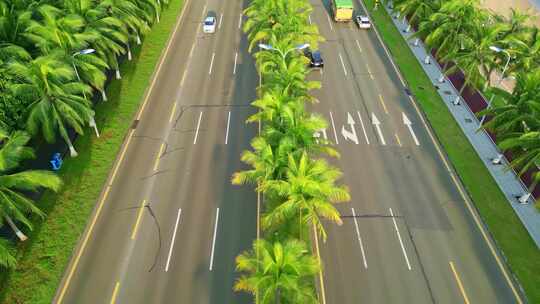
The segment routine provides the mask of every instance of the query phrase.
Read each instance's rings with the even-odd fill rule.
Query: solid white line
[[[212,72],[213,64],[215,56],[215,51],[212,55],[210,66],[208,75],[209,73],[209,76]]]
[[[196,144],[198,136],[200,125],[202,117],[203,112],[201,111],[199,116],[196,132],[194,139],[193,144]]]
[[[396,222],[393,212],[391,208],[389,208],[389,210],[391,215],[395,230],[397,234],[401,247],[403,254],[405,258],[408,269],[411,270],[411,266],[409,262],[408,256],[407,256],[405,248]]]
[[[242,19],[242,15],[239,16],[238,29],[241,29]]]
[[[181,214],[181,209],[179,208],[178,210],[177,217],[176,221],[172,238],[170,248],[168,255],[167,261],[166,263],[165,272],[167,272],[169,268],[170,260],[171,258],[176,236],[177,230],[178,227]]]
[[[229,129],[230,123],[231,113],[229,110],[228,114],[227,125],[226,131],[225,144],[228,144],[228,139]]]
[[[233,70],[233,74],[234,76],[236,72],[237,60],[238,54],[236,51],[235,55],[234,64]]]
[[[335,138],[336,144],[339,144],[339,142],[336,129],[333,117],[332,112],[329,112],[331,120],[332,126],[333,126],[333,130]]]
[[[218,25],[218,29],[222,28],[221,27],[222,22],[223,18],[223,12],[220,16],[220,20]]]
[[[358,40],[355,40],[357,46],[360,52],[362,52],[362,49],[360,45]]]
[[[328,23],[330,27],[331,30],[333,30],[333,27],[329,16],[327,15],[326,14],[328,22]]]
[[[345,75],[347,75],[347,73],[343,59],[341,53],[339,53],[339,58],[341,62],[342,67]]]
[[[364,249],[362,239],[360,235],[359,227],[358,224],[355,211],[354,208],[351,208],[355,225],[357,236],[360,245],[363,261],[363,263],[366,270],[368,267]]]
[[[213,240],[212,247],[210,263],[209,269],[211,272],[213,268],[213,264],[215,245],[216,237],[217,233],[217,229],[219,220],[219,208],[217,208],[215,223]]]
[[[368,138],[366,130],[360,113],[361,112],[357,111],[357,114],[360,121],[363,132],[364,135],[366,140],[367,144],[370,144],[369,138]]]

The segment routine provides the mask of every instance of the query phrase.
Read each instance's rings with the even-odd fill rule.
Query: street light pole
[[[499,87],[504,79],[504,75],[508,67],[511,57],[510,53],[506,50],[495,46],[490,46],[489,49],[497,53],[504,52],[507,56],[507,60],[500,77],[499,81],[497,82],[495,87]],[[492,103],[495,96],[493,92],[487,104],[486,110],[490,108]],[[483,115],[479,123],[479,127],[482,127],[483,123],[485,119],[486,115]]]
[[[95,119],[93,115],[90,115],[89,120],[89,125],[94,128],[96,135],[99,139],[100,136]],[[73,54],[72,57],[74,58],[79,55],[85,55],[90,54],[95,52],[95,49],[85,49],[80,51]],[[79,82],[82,82],[76,66],[74,62],[72,60],[72,65],[75,71],[77,78]],[[85,93],[83,89],[83,96],[86,101],[87,98],[86,93]]]

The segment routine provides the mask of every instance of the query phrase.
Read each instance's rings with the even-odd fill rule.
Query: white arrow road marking
[[[350,140],[354,142],[355,144],[359,144],[359,142],[354,125],[355,125],[355,122],[353,118],[350,113],[347,113],[347,124],[349,124],[351,128],[351,131],[345,129],[345,125],[343,125],[341,131],[342,135],[346,140]]]
[[[351,208],[355,225],[357,236],[358,240],[360,245],[363,262],[363,264],[366,270],[368,267],[366,257],[362,240],[362,238],[361,238],[358,224],[355,211],[354,208]]]
[[[412,123],[406,115],[407,114],[403,113],[402,114],[403,123],[407,126],[410,133],[413,138],[414,141],[417,146],[421,145],[420,144],[412,128]]]
[[[386,145],[386,143],[381,130],[380,125],[381,123],[372,111],[372,123],[375,127],[377,131],[379,137],[382,145]]]
[[[212,244],[211,257],[210,261],[209,270],[212,271],[213,267],[214,254],[215,248],[215,244],[216,240],[217,230],[219,219],[219,208],[217,208],[215,223],[213,240]]]
[[[370,144],[369,138],[368,138],[366,130],[360,113],[358,110],[357,113],[359,120],[360,121],[364,136],[365,136],[365,139],[368,145]]]
[[[169,268],[170,260],[171,258],[176,236],[177,230],[178,227],[181,214],[181,209],[178,209],[177,217],[176,221],[172,238],[170,248],[168,255],[167,261],[166,263],[165,272],[167,272]]]
[[[332,112],[329,112],[331,120],[332,125],[335,138],[335,143],[338,144],[339,144],[339,142],[336,129],[333,117]]]

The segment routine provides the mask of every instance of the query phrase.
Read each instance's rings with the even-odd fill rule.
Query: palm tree
[[[485,109],[477,114],[490,116],[493,118],[483,125],[484,128],[493,132],[497,135],[498,140],[503,140],[509,137],[516,137],[516,134],[524,134],[532,130],[540,130],[540,68],[530,72],[522,72],[517,74],[514,89],[512,93],[496,88],[491,88],[495,95],[499,97],[491,108]]]
[[[394,11],[398,11],[398,14],[401,16],[407,17],[409,22],[409,27],[407,28],[407,32],[411,31],[410,30],[411,26],[417,25],[422,21],[428,19],[431,15],[439,10],[441,6],[441,0],[430,1],[422,0],[393,0],[393,7]]]
[[[12,252],[13,250],[11,247],[11,245],[8,240],[0,238],[0,266],[6,269],[11,269],[15,268],[16,264],[16,259]]]
[[[499,145],[500,148],[504,150],[511,150],[517,157],[510,162],[510,167],[517,169],[520,176],[524,174],[529,170],[533,168],[538,168],[538,164],[540,164],[540,131],[531,131],[521,134],[517,134],[513,137],[508,138],[502,141]],[[528,188],[530,194],[540,181],[540,171],[535,171],[532,175],[532,181]]]
[[[47,142],[53,142],[58,132],[68,145],[72,156],[77,155],[69,137],[67,128],[71,127],[79,134],[83,134],[83,125],[89,122],[95,114],[90,107],[89,101],[80,95],[92,93],[89,87],[75,80],[74,70],[52,55],[37,58],[26,64],[15,62],[10,65],[11,71],[22,81],[11,85],[11,89],[17,97],[31,101],[27,123],[27,129],[32,134],[37,134],[40,130]]]
[[[29,229],[32,229],[32,224],[28,218],[28,214],[35,214],[43,218],[44,214],[34,204],[32,200],[25,196],[22,192],[36,191],[41,188],[57,191],[60,187],[61,183],[60,179],[50,171],[38,170],[30,170],[19,172],[15,172],[21,161],[35,156],[32,149],[25,146],[30,139],[29,135],[21,131],[16,131],[10,136],[6,138],[5,132],[2,136],[2,146],[0,152],[0,225],[6,223],[10,226],[22,242],[27,239],[26,235],[18,228],[15,222],[20,222]]]
[[[528,30],[515,35],[511,35],[504,40],[504,44],[508,45],[509,52],[515,56],[515,60],[512,61],[513,64],[509,66],[509,72],[514,73],[520,71],[526,71],[531,70],[540,65],[540,30],[536,27],[532,27]]]
[[[283,243],[279,242],[271,243],[262,239],[253,242],[253,250],[240,254],[236,259],[236,270],[248,273],[243,275],[237,280],[234,286],[234,291],[246,291],[258,297],[260,304],[279,303],[285,304],[300,303],[306,304],[318,302],[311,283],[311,276],[320,271],[320,266],[316,258],[308,254],[305,244],[297,240],[288,240]]]
[[[262,222],[264,228],[268,228],[275,227],[294,216],[298,216],[300,231],[302,231],[302,224],[307,223],[314,224],[322,238],[326,240],[327,235],[320,218],[324,218],[340,225],[342,222],[339,212],[332,204],[351,200],[348,190],[345,186],[336,186],[335,182],[342,175],[339,170],[328,165],[326,161],[322,159],[311,160],[305,151],[300,156],[295,158],[292,154],[288,156],[288,165],[285,179],[281,180],[272,180],[264,181],[261,185],[262,192],[275,194],[283,198],[285,201],[265,215]]]

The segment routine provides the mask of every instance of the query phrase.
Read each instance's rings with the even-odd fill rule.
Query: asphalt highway
[[[310,20],[317,24],[326,41],[320,46],[325,62],[324,70],[314,70],[309,78],[322,81],[322,90],[314,94],[320,101],[313,109],[326,116],[330,124],[321,134],[334,143],[342,157],[332,162],[344,172],[343,182],[351,188],[352,203],[339,205],[344,221],[342,226],[328,225],[329,235],[326,243],[319,243],[324,266],[322,282],[319,286],[323,303],[520,303],[519,295],[502,260],[480,222],[465,192],[420,114],[393,66],[374,30],[360,30],[353,22],[338,24],[330,20],[327,1],[311,0],[315,8]],[[363,12],[360,2],[355,1],[356,13]]]
[[[254,99],[258,78],[251,55],[247,51],[247,43],[240,30],[243,1],[191,0],[186,2],[184,14],[180,20],[146,101],[128,137],[100,201],[85,234],[76,250],[55,298],[55,303],[146,303],[250,303],[251,297],[244,293],[233,293],[232,286],[236,277],[234,260],[237,254],[251,247],[252,240],[256,237],[256,196],[252,188],[232,186],[230,180],[232,173],[244,168],[239,159],[241,151],[248,148],[250,139],[257,133],[257,126],[245,125],[245,120],[254,110],[247,105]],[[217,17],[217,29],[215,34],[202,34],[202,21],[209,11]]]
[[[186,0],[185,8],[135,121],[115,164],[55,297],[54,303],[190,303],[251,303],[253,298],[245,294],[233,292],[235,256],[250,247],[256,236],[257,199],[253,188],[230,186],[231,174],[245,167],[238,159],[257,132],[257,126],[245,124],[245,120],[255,110],[248,105],[254,100],[258,78],[245,36],[241,32],[241,13],[248,1]],[[313,108],[328,119],[330,126],[319,134],[334,142],[342,157],[332,162],[344,171],[343,182],[350,187],[353,201],[339,207],[344,219],[343,226],[327,225],[329,236],[326,243],[319,242],[324,269],[318,285],[322,303],[512,303],[519,302],[504,265],[479,222],[463,190],[410,98],[373,30],[361,31],[351,24],[337,24],[330,21],[326,7],[318,0],[312,0],[315,9],[310,19],[317,24],[327,41],[320,46],[325,62],[324,70],[313,71],[309,78],[321,80],[324,88],[314,93],[321,102]],[[201,22],[210,11],[218,18],[217,33],[203,35]]]

